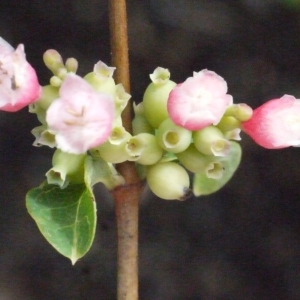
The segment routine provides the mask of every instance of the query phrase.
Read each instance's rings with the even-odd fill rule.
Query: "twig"
[[[115,208],[117,221],[118,241],[118,275],[117,300],[138,300],[138,201],[142,186],[141,182],[136,172],[134,163],[130,162],[126,162],[117,166],[119,172],[125,179],[126,185],[119,187],[112,191],[113,196],[115,200]],[[113,65],[117,67],[115,75],[116,83],[122,83],[126,91],[130,92],[128,48],[127,27],[126,4],[126,0],[109,0],[110,27],[112,60]],[[127,131],[131,132],[131,123],[132,119],[131,112],[131,107],[129,104],[122,114],[123,125]]]

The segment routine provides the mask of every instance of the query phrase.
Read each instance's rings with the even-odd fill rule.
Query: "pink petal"
[[[300,146],[300,100],[288,95],[285,95],[281,98],[268,101],[253,111],[253,115],[251,119],[242,123],[242,128],[256,143],[265,148],[270,149],[278,149],[293,146]]]
[[[12,112],[17,111],[39,99],[41,88],[39,84],[35,70],[31,66],[26,60],[24,49],[24,45],[19,45],[15,51],[7,42],[0,38],[0,106],[0,110]]]
[[[49,131],[55,135],[57,145],[62,151],[77,154],[82,153],[101,144],[106,141],[109,136],[112,129],[112,125],[114,118],[114,103],[111,95],[95,92],[91,86],[80,77],[74,74],[71,74],[67,76],[60,89],[60,98],[56,99],[50,106],[47,112],[46,120],[49,127]]]
[[[219,122],[227,108],[232,102],[232,96],[227,94],[227,85],[224,79],[214,72],[206,70],[203,70],[198,73],[194,73],[194,77],[191,77],[181,84],[177,85],[170,93],[167,105],[168,112],[173,122],[178,125],[190,130],[199,130],[209,125],[213,124],[215,125]]]

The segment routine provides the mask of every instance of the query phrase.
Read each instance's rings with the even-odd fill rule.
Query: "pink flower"
[[[34,102],[39,98],[41,90],[35,70],[32,67],[26,60],[24,49],[24,46],[21,44],[15,49],[3,39],[0,36],[0,110],[13,112],[17,111]]]
[[[65,152],[77,154],[83,153],[90,149],[102,144],[109,136],[112,129],[112,125],[114,118],[114,106],[113,97],[107,94],[97,92],[85,81],[80,77],[74,74],[69,74],[61,85],[60,92],[60,98],[54,100],[48,109],[46,114],[46,118],[49,132],[55,135],[58,148]]]
[[[186,81],[181,84],[178,84],[170,93],[167,105],[167,109],[170,117],[175,124],[194,131],[199,130],[209,125],[215,125],[219,122],[228,106],[232,104],[232,96],[227,94],[227,84],[225,80],[214,72],[206,70],[203,70],[198,73],[194,73],[194,77],[189,77]]]
[[[285,95],[279,99],[270,100],[254,110],[252,118],[247,121],[242,123],[242,129],[259,145],[268,149],[278,149],[293,146],[300,146],[300,100],[288,95]]]

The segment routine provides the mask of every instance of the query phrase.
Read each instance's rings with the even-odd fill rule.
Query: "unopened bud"
[[[227,116],[231,116],[235,118],[241,122],[243,122],[247,121],[251,118],[253,114],[253,110],[252,109],[249,105],[242,103],[238,104],[234,104],[229,107],[226,111],[224,115]]]
[[[36,114],[38,119],[42,124],[46,124],[46,112],[48,108],[54,100],[58,98],[59,96],[58,88],[51,86],[53,85],[48,85],[43,87],[42,86],[42,91],[41,96],[38,101],[29,105],[29,111],[30,113],[34,113]]]
[[[115,95],[116,87],[114,79],[112,77],[113,73],[115,69],[114,67],[109,67],[105,64],[103,62],[99,61],[94,67],[94,68],[93,72],[88,73],[84,78],[94,89],[95,91],[109,94],[113,96]]]
[[[158,128],[159,125],[167,118],[168,118],[167,103],[170,91],[176,86],[176,83],[170,80],[170,74],[169,70],[158,67],[154,72],[154,73],[150,75],[152,82],[147,88],[144,94],[143,101],[145,112],[145,116],[149,122],[154,128]]]
[[[183,151],[188,148],[192,141],[192,132],[182,127],[176,125],[168,118],[161,123],[157,131],[157,140],[159,145],[165,150],[169,152],[176,153],[182,152]]]
[[[104,143],[97,147],[90,150],[93,156],[100,157],[107,162],[114,163],[114,164],[123,162],[129,159],[129,156],[125,149],[126,146],[128,141],[131,137],[131,133],[130,135],[123,127],[115,127],[112,131],[108,140]]]
[[[126,146],[126,150],[130,157],[129,161],[130,160],[145,165],[150,165],[154,164],[159,161],[163,154],[163,150],[157,143],[155,136],[147,133],[141,133],[137,135],[130,138]]]
[[[79,184],[84,182],[84,165],[86,154],[81,154],[79,155],[62,152],[61,150],[57,149],[54,153],[52,160],[53,167],[46,173],[48,184],[54,184],[58,185],[62,188],[66,188],[69,183]]]
[[[181,166],[176,163],[172,162],[166,162],[164,163],[159,163],[152,166],[148,169],[147,176],[147,181],[150,188],[155,195],[163,199],[168,200],[184,200],[191,195],[189,187],[190,184],[188,172]]]
[[[231,131],[235,129],[240,128],[240,122],[235,118],[231,116],[223,116],[219,123],[217,124],[217,128],[218,128],[223,132]]]
[[[132,129],[133,135],[136,135],[140,133],[147,133],[154,134],[155,132],[154,128],[152,127],[146,118],[144,114],[144,110],[143,103],[139,103],[137,106],[134,102],[133,105],[133,107],[135,116],[134,117],[132,123]]]
[[[68,72],[76,73],[78,68],[78,61],[74,58],[68,58],[65,63],[65,66]]]
[[[62,58],[58,51],[57,51],[53,49],[49,49],[44,53],[43,58],[45,64],[48,69],[51,70],[54,75],[57,75],[58,70],[65,67],[64,66],[63,60]]]
[[[228,153],[230,149],[230,145],[229,141],[225,139],[223,134],[217,127],[213,126],[208,126],[203,129],[195,132],[193,134],[193,138],[195,146],[198,150],[204,154],[208,155],[221,156],[227,156]]]
[[[51,147],[49,148],[53,148],[57,146],[56,140],[55,139],[55,135],[54,135],[48,131],[47,126],[43,125],[41,126],[39,126],[32,129],[31,132],[34,136],[36,138],[34,142],[33,141],[33,146],[39,147],[45,145]]]

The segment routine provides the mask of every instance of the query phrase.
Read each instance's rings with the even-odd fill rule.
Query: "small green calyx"
[[[169,70],[161,68],[157,68],[150,76],[153,82],[149,84],[144,94],[143,99],[143,103],[145,116],[148,121],[152,127],[157,128],[164,120],[168,118],[167,103],[170,91],[176,86],[176,83],[170,80],[169,79]]]
[[[66,188],[69,183],[75,184],[84,183],[84,166],[86,154],[82,154],[78,155],[74,154],[66,153],[58,149],[54,153],[52,160],[53,167],[46,173],[48,184],[54,184],[59,186],[62,188]]]

